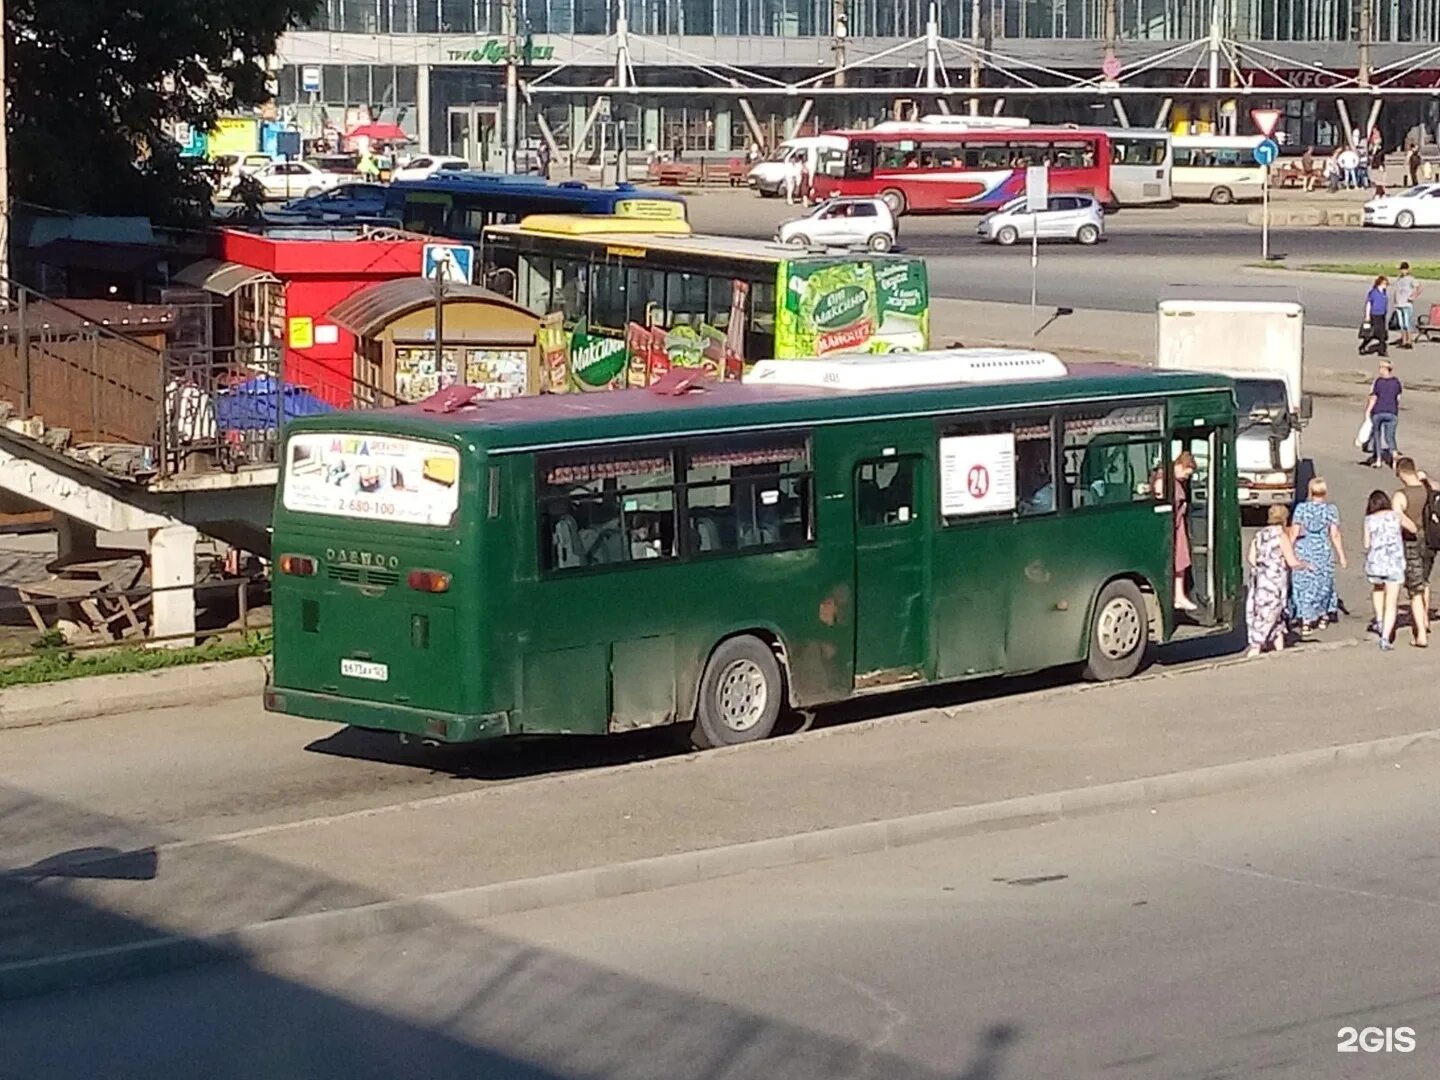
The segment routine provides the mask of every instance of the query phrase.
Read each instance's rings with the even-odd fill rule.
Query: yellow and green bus
[[[925,262],[920,258],[862,252],[825,253],[757,240],[693,235],[685,220],[649,221],[592,215],[535,215],[517,223],[486,228],[482,246],[489,280],[544,319],[545,390],[559,392],[646,386],[674,366],[704,367],[717,376],[734,378],[759,359],[809,357],[852,352],[915,352],[929,347],[929,289]]]
[[[1240,537],[1233,491],[1235,411],[1232,383],[1221,376],[1098,365],[1068,367],[1045,353],[962,349],[905,358],[866,356],[760,363],[746,379],[679,393],[673,383],[603,394],[480,400],[455,387],[418,406],[301,418],[288,426],[274,518],[274,670],[265,705],[275,711],[454,743],[528,733],[603,733],[688,724],[699,747],[763,739],[782,713],[870,693],[1076,664],[1097,680],[1132,675],[1155,643],[1232,625],[1240,583]],[[1203,606],[1178,625],[1173,609],[1174,457],[1185,449],[1203,463],[1189,490],[1193,593]]]

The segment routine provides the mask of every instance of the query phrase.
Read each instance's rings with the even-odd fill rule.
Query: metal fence
[[[374,408],[404,403],[392,392],[350,378],[348,393],[335,394],[333,385],[324,401],[286,369],[281,347],[273,344],[216,344],[209,329],[220,305],[192,296],[162,305],[177,313],[173,321],[150,335],[165,346],[156,349],[92,318],[82,301],[52,300],[12,280],[9,302],[0,308],[0,402],[0,421],[12,417],[31,422],[21,429],[34,438],[47,438],[58,449],[83,448],[85,458],[114,473],[138,479],[274,465],[284,425],[297,417],[341,407]]]

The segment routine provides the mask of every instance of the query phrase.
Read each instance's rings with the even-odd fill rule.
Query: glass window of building
[[[441,31],[449,33],[472,33],[476,30],[474,0],[440,0]]]
[[[416,30],[420,33],[437,33],[440,28],[440,19],[439,0],[416,0]]]
[[[609,23],[608,14],[609,0],[574,0],[574,33],[603,35],[609,32]]]

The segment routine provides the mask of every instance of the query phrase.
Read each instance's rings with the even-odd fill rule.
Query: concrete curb
[[[182,665],[145,672],[86,677],[0,690],[0,731],[204,702],[210,702],[261,694],[266,680],[269,658],[256,657],[212,663]]]
[[[137,977],[146,977],[218,962],[341,943],[377,935],[645,892],[745,873],[876,852],[985,831],[1025,827],[1138,806],[1153,805],[1243,788],[1269,781],[1397,758],[1409,752],[1440,749],[1440,728],[1416,733],[1011,799],[579,870],[252,924],[229,931],[195,937],[174,936],[0,966],[0,1001],[15,1000]]]

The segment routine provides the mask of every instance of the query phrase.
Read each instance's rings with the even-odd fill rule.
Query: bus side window
[[[663,323],[665,311],[664,296],[665,274],[661,271],[641,266],[632,265],[627,268],[628,321],[644,326],[659,325]]]
[[[589,265],[574,259],[556,258],[554,264],[555,293],[568,326],[588,317],[589,281]]]
[[[517,300],[534,313],[542,315],[550,312],[552,297],[552,260],[547,256],[527,255],[522,258],[522,273],[520,277]]]
[[[749,293],[748,320],[745,337],[745,362],[750,363],[775,357],[775,316],[776,294],[774,281],[751,282]]]
[[[1155,469],[1163,466],[1165,448],[1159,425],[1160,413],[1158,406],[1140,406],[1073,414],[1065,419],[1063,443],[1064,476],[1071,509],[1080,510],[1089,508],[1161,501],[1164,497],[1162,484],[1158,491],[1155,484]]]
[[[596,450],[570,453],[542,460],[538,479],[541,568],[548,572],[673,558],[677,554],[673,455],[666,450],[653,453],[619,454]]]
[[[623,333],[626,323],[627,301],[625,268],[617,263],[607,263],[593,265],[591,276],[591,307],[590,322],[593,326]]]
[[[687,325],[698,328],[705,319],[708,294],[706,275],[695,273],[669,272],[666,276],[666,304],[667,308],[665,326],[670,329],[680,325]]]
[[[761,549],[774,550],[803,546],[813,540],[811,505],[812,478],[806,441],[793,438],[728,440],[723,444],[690,450],[686,475],[687,536],[690,553],[703,554]]]

